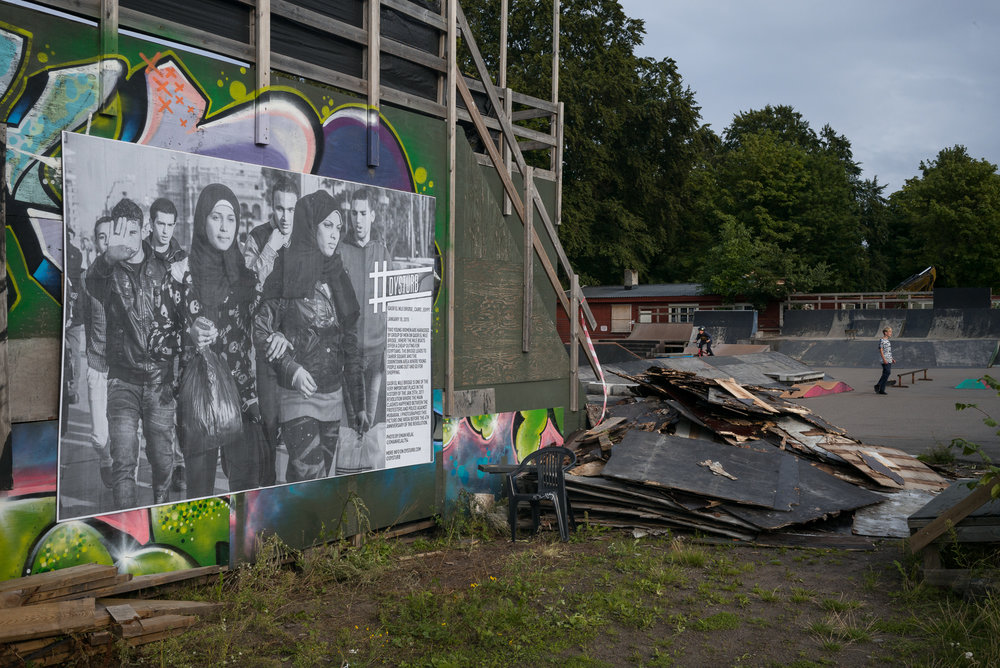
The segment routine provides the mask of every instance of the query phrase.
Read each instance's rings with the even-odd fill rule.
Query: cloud
[[[844,0],[834,3],[781,0],[750,2],[743,0],[621,0],[627,16],[644,19],[647,35],[638,55],[676,60],[685,82],[694,92],[704,120],[721,134],[735,114],[768,105],[791,104],[818,131],[825,123],[849,139],[866,178],[876,177],[893,191],[918,172],[920,160],[933,159],[940,150],[960,143],[966,146],[973,157],[1000,163],[1000,131],[995,120],[1000,103],[1000,3],[991,0],[879,2]]]

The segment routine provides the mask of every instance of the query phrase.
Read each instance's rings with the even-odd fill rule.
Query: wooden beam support
[[[511,151],[507,144],[501,137],[500,143],[501,147],[501,152],[508,177],[510,177],[512,165],[511,158]],[[504,88],[504,114],[510,119],[512,109],[511,92],[510,88]],[[509,197],[505,194],[503,200],[503,215],[507,216],[511,215],[511,203]],[[526,195],[525,201],[531,201]],[[528,167],[528,174],[532,167]]]
[[[554,171],[556,175],[555,209],[554,222],[557,229],[561,224],[562,202],[563,172],[564,138],[564,133],[565,111],[563,102],[559,102],[559,110],[556,116],[556,143],[554,153]]]
[[[450,417],[455,409],[455,268],[456,222],[456,140],[457,118],[456,87],[462,80],[458,75],[456,55],[457,43],[457,17],[458,5],[457,0],[447,0],[447,55],[448,61],[446,102],[447,106],[448,176],[448,204],[447,237],[445,248],[445,286],[447,299],[446,318],[445,386],[443,400],[443,411],[445,419]]]
[[[254,44],[256,56],[255,65],[256,84],[255,107],[255,144],[260,145],[269,145],[270,139],[269,96],[261,94],[270,86],[271,68],[271,45],[270,0],[257,0],[254,10]]]
[[[579,302],[579,282],[578,275],[572,273],[571,280],[570,296],[571,308],[569,313],[570,321],[570,408],[574,412],[579,411],[579,358],[580,336]]]
[[[522,352],[530,352],[533,305],[533,278],[534,272],[533,223],[534,197],[533,168],[528,166],[524,175],[525,201],[529,204],[525,209],[524,228],[523,277],[523,304],[522,327]]]
[[[523,223],[525,219],[524,205],[511,179],[504,170],[501,155],[490,139],[488,130],[474,103],[471,93],[463,78],[457,76],[456,81],[459,92],[468,109],[473,122],[500,178],[506,192],[510,197],[515,212]],[[532,225],[532,244],[548,277],[562,308],[568,315],[571,310],[570,300],[563,290],[556,271],[548,257],[540,237]],[[542,204],[538,210],[545,220],[544,204],[537,192],[533,190],[533,198],[536,205]],[[587,350],[588,359],[596,373],[599,368],[599,361]],[[554,245],[558,253],[562,253],[561,245],[555,237]],[[591,313],[589,321],[596,323]],[[526,166],[522,174],[528,170]]]
[[[369,168],[379,167],[379,131],[380,119],[379,115],[380,99],[380,55],[381,51],[380,36],[380,0],[367,0],[367,8],[366,27],[368,35],[368,44],[366,52],[368,91],[367,138],[367,163]]]
[[[7,349],[8,334],[7,327],[7,307],[0,310],[0,370],[0,490],[10,490],[13,486],[12,468],[13,464],[11,434],[10,406],[9,401],[10,378],[7,361],[8,356]],[[7,305],[8,293],[6,262],[6,233],[0,236],[0,303]],[[0,174],[6,174],[7,125],[0,122]],[[0,195],[0,227],[6,231],[6,197]]]
[[[912,553],[917,553],[973,512],[992,499],[992,489],[996,483],[1000,485],[1000,481],[995,480],[988,484],[977,486],[971,493],[949,509],[943,512],[926,526],[921,529],[911,536],[909,540],[909,548]]]
[[[100,104],[112,92],[105,87],[109,84],[105,75],[108,59],[112,58],[118,54],[119,9],[117,0],[100,0],[99,28],[100,32],[100,73],[98,77],[98,100]],[[103,106],[102,113],[109,116],[115,116],[119,114],[117,100],[111,100],[109,104]]]

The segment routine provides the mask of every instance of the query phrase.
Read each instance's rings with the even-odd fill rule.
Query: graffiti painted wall
[[[84,230],[64,229],[60,137],[66,131],[359,182],[436,197],[435,239],[445,239],[447,170],[445,122],[416,113],[384,106],[378,129],[378,168],[367,166],[367,107],[359,100],[329,87],[274,73],[271,87],[256,91],[252,65],[122,33],[114,57],[98,58],[98,27],[91,21],[0,1],[0,117],[8,127],[4,176],[9,337],[24,350],[60,350],[50,344],[61,339],[64,236],[82,254],[92,253],[94,242]],[[60,523],[54,521],[58,431],[75,429],[71,404],[66,421],[25,422],[13,414],[13,489],[0,493],[0,579],[88,562],[113,563],[123,572],[147,573],[248,559],[260,535],[274,532],[292,546],[303,547],[323,538],[362,529],[359,512],[372,529],[432,517],[463,488],[494,492],[498,486],[475,468],[481,462],[514,461],[540,445],[560,442],[561,416],[555,410],[528,411],[439,422],[442,432],[433,463]],[[434,384],[440,387],[441,295],[435,295],[433,328]],[[40,384],[57,392],[61,378],[46,371],[9,391],[29,395]],[[248,196],[245,216],[253,225],[268,220],[268,202]],[[271,137],[266,145],[254,143],[257,108],[265,109]],[[126,173],[119,188],[126,192],[131,187]],[[479,172],[463,176],[470,182],[481,178]],[[44,408],[53,416],[60,412],[56,405]],[[61,361],[53,359],[48,367],[58,370]]]

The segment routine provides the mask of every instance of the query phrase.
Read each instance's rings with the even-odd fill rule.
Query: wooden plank
[[[447,62],[445,58],[432,54],[399,41],[383,36],[380,40],[380,50],[408,61],[442,73],[447,72]]]
[[[979,485],[970,494],[942,513],[925,527],[914,534],[910,539],[908,545],[912,553],[918,552],[984,504],[992,500],[992,492],[993,484]]]
[[[127,582],[133,577],[129,574],[121,574],[86,582],[42,592],[38,592],[30,596],[26,601],[27,605],[48,601],[68,600],[85,596],[94,596],[101,592],[106,591],[113,586]]]
[[[439,118],[445,118],[447,111],[446,106],[432,100],[383,86],[381,96],[382,100],[414,111],[418,111]]]
[[[50,602],[10,609],[0,609],[0,643],[38,638],[58,634],[71,633],[98,627],[100,623],[95,613],[95,598],[83,598],[69,601]]]
[[[250,44],[218,36],[207,30],[202,30],[179,23],[152,16],[131,8],[122,6],[119,10],[119,25],[125,27],[155,35],[169,35],[172,40],[212,51],[242,61],[248,65],[255,59],[255,48]]]
[[[443,32],[447,31],[447,21],[438,14],[432,12],[408,0],[381,0],[383,5],[391,8],[410,17],[423,22]]]
[[[282,17],[344,39],[362,46],[366,46],[368,41],[366,30],[359,28],[323,14],[291,3],[286,0],[271,0],[271,7],[272,13]]]
[[[255,55],[255,74],[257,94],[254,98],[255,110],[255,143],[259,145],[266,145],[270,143],[269,96],[258,94],[270,87],[271,69],[271,18],[270,0],[257,0],[254,9],[254,22],[253,27]]]
[[[485,415],[497,413],[494,387],[484,389],[456,390],[454,405],[449,417],[464,417]]]
[[[274,69],[290,74],[307,78],[319,82],[342,88],[350,92],[366,95],[368,87],[366,80],[348,75],[292,57],[272,52],[271,58]]]
[[[193,616],[167,614],[142,620],[137,623],[128,624],[121,627],[123,637],[131,647],[156,641],[176,635],[197,623],[198,618]]]
[[[544,180],[550,182],[554,182],[555,178],[555,174],[549,170],[545,169],[534,168],[534,172],[536,180]],[[493,167],[493,163],[489,155],[481,153],[473,153],[478,164],[485,167]],[[521,173],[517,169],[516,165],[512,165],[512,173]],[[463,109],[462,113],[465,113]]]
[[[96,600],[98,606],[104,606],[115,620],[121,622],[115,615],[111,608],[128,609],[135,613],[137,618],[147,618],[167,614],[177,614],[206,616],[215,614],[225,608],[225,604],[216,602],[161,599],[100,598]]]
[[[228,569],[215,565],[188,569],[133,577],[130,581],[110,587],[110,591],[101,592],[103,597],[115,596],[120,594],[158,587],[184,581],[213,577]]]
[[[529,352],[531,347],[531,335],[533,304],[534,282],[533,214],[534,206],[529,205],[525,210],[523,229],[524,234],[523,261],[522,347],[522,352]],[[529,166],[526,170],[526,175],[524,180],[525,192],[525,201],[533,203],[533,189],[534,189],[532,168]],[[504,208],[510,208],[511,204],[509,197],[505,197]]]
[[[28,593],[29,596],[38,592],[44,592],[117,575],[117,568],[111,565],[91,564],[84,564],[78,566],[12,579],[0,582],[0,592],[19,589]]]
[[[553,113],[549,110],[534,108],[521,110],[512,112],[511,118],[514,122],[538,118],[550,117]]]
[[[17,589],[0,592],[0,609],[7,608],[14,608],[20,606],[26,600],[27,596],[21,589]]]
[[[140,616],[128,601],[112,605],[104,604],[105,609],[114,621],[118,624],[127,624],[139,620]]]
[[[747,399],[760,408],[768,412],[777,414],[781,412],[741,386],[733,379],[716,379],[715,381],[719,386],[724,388],[733,396],[739,399]]]

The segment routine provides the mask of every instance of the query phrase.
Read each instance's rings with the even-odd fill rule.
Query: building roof
[[[627,300],[639,298],[688,297],[701,295],[701,285],[696,283],[674,283],[670,284],[642,284],[634,286],[629,290],[620,285],[610,286],[589,286],[582,289],[584,296],[588,299],[620,299]]]

